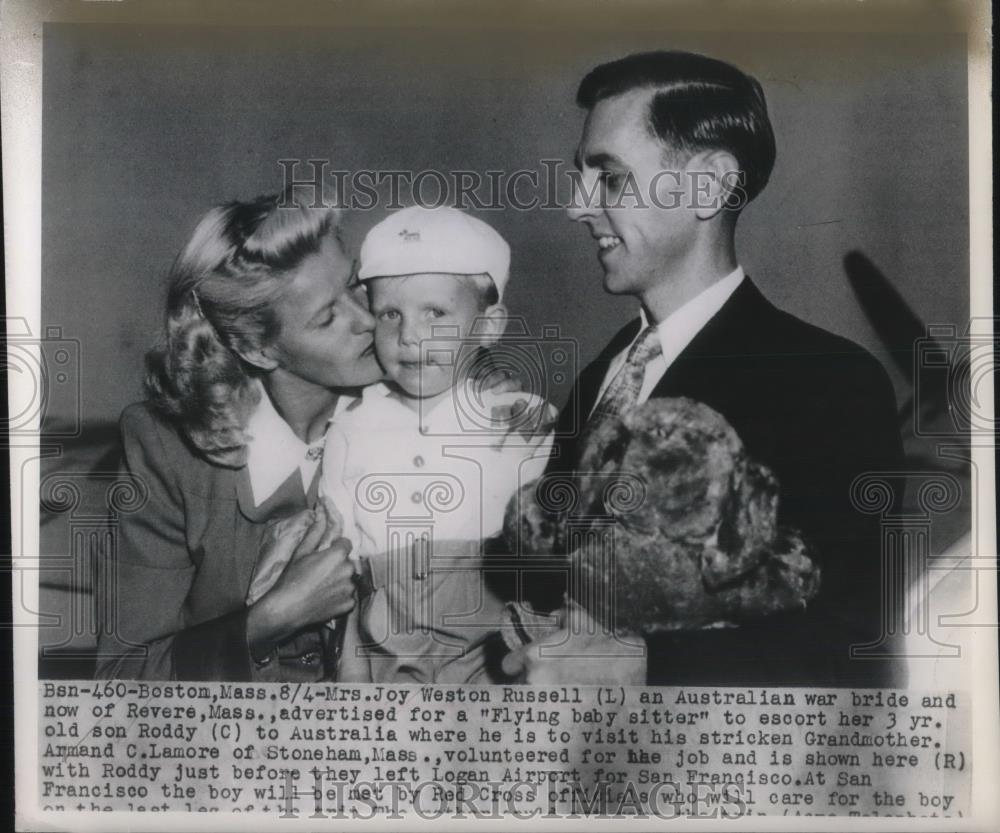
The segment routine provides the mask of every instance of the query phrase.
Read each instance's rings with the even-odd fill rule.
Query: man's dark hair
[[[775,161],[775,143],[762,88],[756,80],[730,64],[702,55],[680,51],[655,51],[635,54],[596,67],[582,80],[577,93],[577,104],[589,110],[602,100],[637,89],[655,90],[649,105],[649,125],[652,133],[671,149],[690,153],[714,149],[724,150],[732,154],[745,175],[743,187],[748,202],[758,195],[766,185]]]

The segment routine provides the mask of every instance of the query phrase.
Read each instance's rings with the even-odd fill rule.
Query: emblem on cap
[[[458,209],[445,206],[434,208],[412,206],[391,213],[368,232],[361,247],[358,277],[362,281],[379,277],[400,277],[419,274],[488,275],[496,286],[498,296],[501,300],[509,277],[510,261],[510,248],[501,236],[485,222]]]

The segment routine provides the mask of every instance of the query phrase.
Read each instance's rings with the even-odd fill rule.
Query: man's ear
[[[249,364],[261,370],[268,372],[275,370],[280,364],[274,354],[273,348],[269,347],[262,347],[249,350],[241,350],[237,352],[240,357]]]
[[[502,304],[498,303],[490,306],[478,316],[475,326],[475,331],[480,340],[481,346],[488,346],[498,343],[506,328],[508,317],[507,308]]]
[[[686,169],[691,180],[692,192],[692,207],[699,219],[708,220],[727,210],[731,210],[739,204],[738,198],[741,193],[742,173],[735,157],[726,150],[713,150],[693,155],[686,165]]]

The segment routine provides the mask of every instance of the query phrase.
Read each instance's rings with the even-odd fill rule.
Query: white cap
[[[455,208],[445,207],[428,208],[413,206],[394,212],[370,230],[362,243],[359,274],[359,280],[430,273],[440,273],[465,275],[488,274],[494,283],[501,300],[509,278],[510,248],[504,239],[488,224]]]

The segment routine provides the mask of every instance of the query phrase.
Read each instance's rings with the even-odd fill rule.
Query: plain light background
[[[731,61],[758,78],[764,87],[778,143],[778,158],[771,182],[738,223],[740,262],[772,301],[800,317],[851,338],[875,353],[890,370],[901,402],[910,394],[883,343],[853,295],[844,268],[844,255],[859,250],[881,271],[922,321],[966,326],[969,314],[966,54],[964,37],[945,34],[720,34],[674,32],[664,14],[640,31],[588,30],[537,28],[521,14],[506,28],[485,31],[428,20],[428,27],[360,26],[288,28],[49,24],[44,34],[42,322],[80,341],[82,417],[112,421],[126,404],[141,398],[142,355],[160,336],[166,270],[202,212],[217,202],[276,191],[282,184],[281,158],[328,159],[333,170],[541,170],[541,159],[561,159],[570,165],[584,116],[573,104],[577,83],[592,66],[631,52],[655,48],[686,48]],[[511,244],[514,258],[507,306],[537,333],[550,324],[578,342],[582,364],[589,361],[636,309],[635,301],[604,294],[594,241],[559,210],[484,212]],[[385,215],[382,209],[352,213],[347,220],[347,237],[355,252],[366,229]],[[55,392],[49,416],[72,407]],[[550,388],[557,405],[568,392],[566,383]]]

